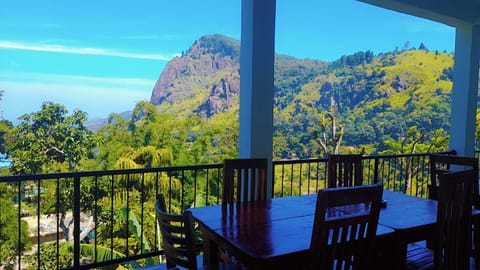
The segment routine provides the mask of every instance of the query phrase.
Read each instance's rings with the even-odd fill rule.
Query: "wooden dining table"
[[[204,264],[215,264],[218,260],[218,247],[223,248],[245,265],[247,269],[298,269],[308,257],[308,251],[310,244],[315,209],[316,195],[308,195],[276,198],[268,200],[238,203],[225,207],[218,205],[193,208],[189,209],[192,213],[204,237]],[[437,201],[427,200],[384,189],[383,196],[386,206],[381,209],[376,241],[383,256],[391,269],[405,269],[406,252],[408,243],[429,238],[436,222]]]

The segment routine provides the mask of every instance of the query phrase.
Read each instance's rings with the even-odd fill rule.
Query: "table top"
[[[217,205],[189,209],[199,224],[202,231],[218,242],[229,247],[237,252],[236,256],[250,260],[259,261],[282,257],[286,258],[306,254],[309,248],[313,223],[316,199],[316,194],[311,195],[276,198],[271,200],[242,203],[230,209]],[[396,192],[385,190],[382,197],[387,201],[387,206],[381,209],[377,237],[391,237],[395,230],[404,230],[434,224],[436,220],[436,202],[422,199]]]

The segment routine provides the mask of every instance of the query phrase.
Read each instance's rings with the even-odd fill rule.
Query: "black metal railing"
[[[66,173],[0,177],[0,190],[5,191],[1,196],[10,200],[11,205],[0,205],[0,208],[11,207],[15,209],[17,220],[11,220],[17,228],[15,233],[17,241],[15,254],[2,263],[5,268],[28,269],[69,269],[114,268],[120,264],[136,267],[163,262],[159,234],[155,219],[154,204],[157,194],[161,193],[165,194],[169,211],[180,212],[188,208],[221,203],[223,168],[222,164],[208,165],[122,170]],[[382,183],[385,188],[421,197],[426,197],[426,186],[429,180],[428,154],[364,156],[364,183]],[[325,187],[327,174],[326,159],[311,159],[309,160],[289,160],[273,161],[273,197],[311,194]],[[19,240],[26,235],[27,228],[31,246]]]
[[[365,184],[382,183],[385,188],[424,198],[427,197],[426,190],[430,176],[429,171],[428,153],[421,154],[376,155],[363,157],[363,171]],[[292,160],[273,161],[273,165],[274,197],[301,195],[316,193],[317,190],[326,187],[327,172],[327,159]],[[443,154],[455,154],[454,151],[443,152]]]

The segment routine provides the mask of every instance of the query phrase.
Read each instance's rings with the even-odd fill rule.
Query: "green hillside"
[[[397,139],[405,135],[409,127],[414,126],[430,135],[438,128],[449,129],[450,95],[452,84],[449,74],[453,63],[453,57],[447,54],[415,50],[398,53],[391,53],[374,57],[371,61],[351,66],[346,64],[332,69],[327,73],[317,76],[303,85],[290,104],[284,108],[277,111],[275,115],[276,136],[286,136],[293,131],[297,138],[290,139],[291,143],[301,144],[305,149],[303,150],[305,157],[313,155],[315,151],[311,144],[313,130],[317,127],[318,115],[332,109],[336,112],[339,122],[345,124],[344,146],[352,146],[358,149],[362,145],[373,144],[378,151],[384,150],[385,146],[383,142],[388,138]]]
[[[336,119],[337,125],[343,127],[342,152],[356,152],[368,150],[368,154],[388,150],[387,140],[398,140],[408,136],[409,128],[415,127],[423,143],[427,143],[436,133],[449,128],[450,96],[452,85],[452,74],[453,56],[450,54],[411,49],[407,51],[386,53],[378,55],[368,51],[343,56],[332,62],[307,59],[298,59],[285,55],[276,55],[275,64],[274,117],[274,154],[275,158],[314,157],[319,155],[319,145],[314,141],[315,133],[319,131],[319,121],[328,112],[332,112]],[[204,36],[194,43],[191,48],[178,59],[174,59],[169,63],[159,79],[165,85],[153,91],[157,99],[152,101],[162,113],[173,113],[178,117],[200,116],[209,125],[228,127],[238,127],[239,61],[239,42],[220,35]],[[174,76],[171,71],[179,71]]]

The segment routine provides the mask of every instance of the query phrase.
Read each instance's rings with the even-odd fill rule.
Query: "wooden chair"
[[[443,173],[451,171],[452,166],[457,166],[462,167],[465,169],[472,169],[474,172],[475,178],[478,179],[479,173],[479,164],[477,158],[452,155],[434,154],[429,154],[430,166],[430,183],[428,187],[428,195],[429,199],[438,200],[439,179],[439,175]],[[475,208],[480,209],[479,189],[478,184],[473,186],[474,202]]]
[[[310,249],[310,257],[308,269],[372,269],[372,260],[374,260],[376,252],[374,243],[381,204],[383,187],[379,185],[361,186],[325,189],[318,192]]]
[[[431,181],[428,187],[428,195],[429,199],[438,200],[439,179],[439,175],[446,172],[450,172],[454,166],[460,167],[464,169],[472,169],[474,174],[474,179],[478,179],[474,182],[472,191],[473,193],[473,204],[475,209],[480,209],[480,195],[478,178],[479,180],[479,166],[478,159],[473,157],[468,157],[452,155],[436,154],[432,154],[429,156],[430,162],[430,173]],[[480,230],[480,220],[472,220],[473,226],[473,240],[472,250],[473,256],[479,266],[478,269],[480,269],[480,248],[476,248],[480,246],[480,235],[478,231]]]
[[[167,261],[167,269],[179,269],[178,266],[186,268],[190,270],[205,269],[236,269],[236,265],[232,264],[221,263],[217,266],[207,266],[199,267],[197,264],[197,247],[195,242],[194,225],[193,217],[190,211],[186,211],[181,215],[167,213],[164,195],[159,194],[155,206],[157,218],[159,224],[163,242],[164,253]]]
[[[454,270],[470,269],[470,254],[468,251],[471,247],[471,234],[472,222],[471,218],[473,197],[472,192],[475,175],[474,170],[470,170],[447,172],[438,175],[439,184],[438,195],[437,224],[434,236],[433,251],[413,245],[410,245],[407,254],[407,263],[408,269],[429,269]]]
[[[267,159],[263,158],[255,158],[251,159],[224,159],[224,180],[222,201],[222,205],[231,205],[235,202],[261,200],[265,200],[267,197]]]
[[[363,184],[363,175],[362,154],[342,154],[340,155],[329,155],[327,164],[328,168],[328,188],[343,187],[354,186]]]
[[[267,174],[268,160],[265,158],[242,158],[238,159],[224,159],[224,179],[222,201],[222,206],[230,210],[230,213],[233,213],[234,206],[236,202],[262,200],[267,199]],[[219,256],[222,261],[230,263],[236,260],[233,256],[231,256],[225,247],[219,247]]]

